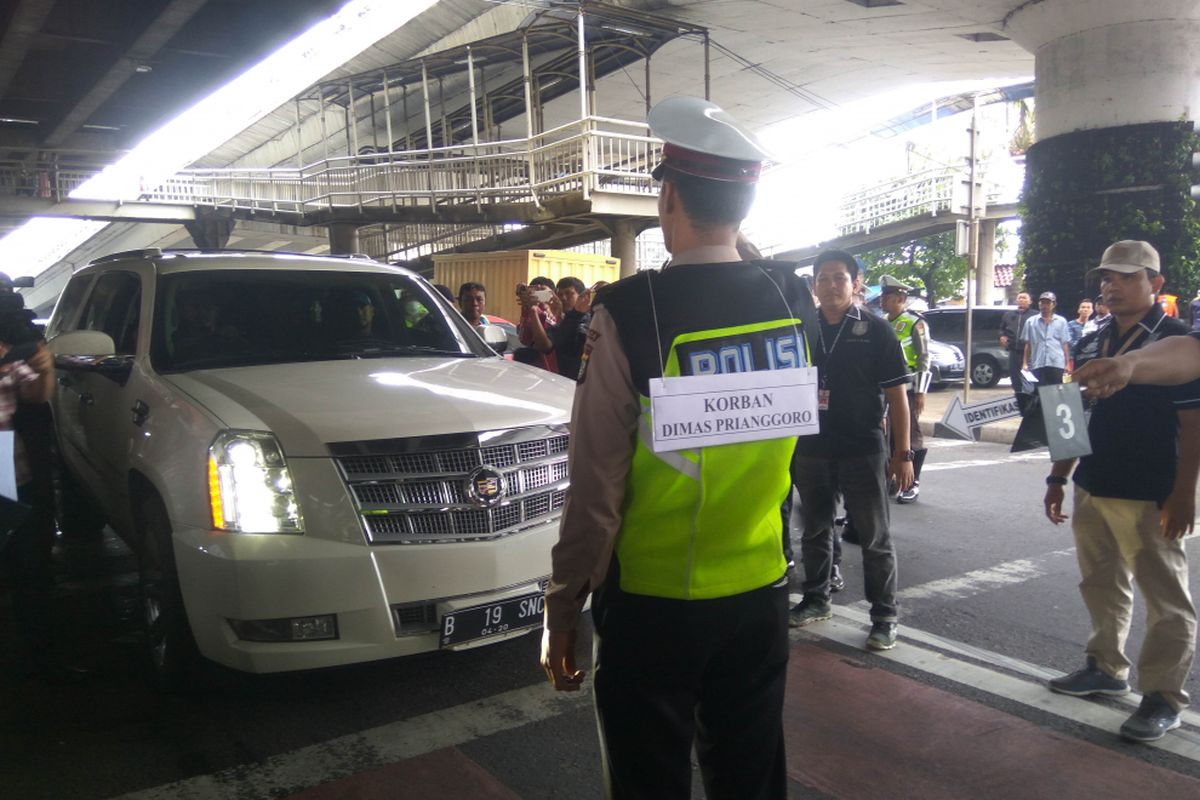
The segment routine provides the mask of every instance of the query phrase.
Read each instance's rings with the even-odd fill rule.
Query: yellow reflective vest
[[[791,488],[790,463],[797,438],[791,437],[655,454],[651,447],[652,418],[647,378],[805,366],[812,363],[803,330],[816,319],[811,297],[803,283],[790,284],[787,271],[775,276],[788,298],[788,306],[763,271],[747,264],[674,266],[653,277],[654,309],[650,307],[646,273],[613,285],[604,302],[616,324],[639,391],[642,411],[631,469],[628,473],[623,521],[615,546],[622,589],[631,593],[688,600],[724,597],[751,591],[777,581],[787,572],[781,544],[782,523],[780,509]]]

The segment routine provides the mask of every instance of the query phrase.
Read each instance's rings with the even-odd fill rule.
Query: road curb
[[[976,441],[1010,445],[1015,441],[1016,431],[997,425],[984,425],[973,430]],[[935,438],[953,439],[962,441],[961,437],[955,435],[941,425],[940,420],[921,420],[919,426],[923,435]]]

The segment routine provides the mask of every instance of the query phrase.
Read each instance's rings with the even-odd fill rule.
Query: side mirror
[[[485,342],[499,353],[503,353],[507,348],[508,339],[507,335],[503,329],[497,325],[487,325],[482,328],[482,336]]]
[[[108,334],[95,331],[72,331],[55,337],[48,342],[48,346],[55,357],[56,368],[72,371],[96,373],[123,386],[132,372],[134,355],[115,355],[115,343]]]
[[[57,357],[87,357],[94,358],[111,356],[115,354],[115,344],[111,336],[103,332],[79,330],[60,334],[49,340],[47,344],[52,353]]]
[[[13,288],[32,288],[35,284],[34,276],[22,276],[11,279]]]

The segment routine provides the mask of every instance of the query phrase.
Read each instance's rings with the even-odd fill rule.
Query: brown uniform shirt
[[[638,393],[612,317],[601,305],[594,311],[584,352],[584,361],[574,400],[568,460],[571,480],[562,516],[559,540],[552,552],[552,574],[546,594],[546,624],[550,631],[561,632],[574,629],[587,595],[603,583],[621,524],[627,477],[631,466],[641,409]],[[741,260],[734,247],[708,246],[691,250],[672,259],[669,266],[694,263],[727,263]]]

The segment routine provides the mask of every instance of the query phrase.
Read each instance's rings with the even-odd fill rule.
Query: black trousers
[[[1064,369],[1052,367],[1043,367],[1032,370],[1032,371],[1038,379],[1039,385],[1057,385],[1063,382]]]
[[[691,797],[691,753],[694,743],[708,800],[781,800],[787,796],[782,716],[788,654],[788,598],[786,586],[764,588],[726,598],[686,601],[634,595],[621,591],[613,574],[593,597],[595,637],[594,686],[606,799],[671,800]]]
[[[53,583],[52,552],[54,531],[52,525],[48,529],[39,513],[39,492],[30,484],[17,488],[20,501],[33,506],[35,510],[25,522],[11,533],[7,547],[0,551],[0,564],[9,585],[12,612],[17,637],[13,650],[22,667],[53,660],[53,624],[52,619]]]
[[[1014,395],[1019,409],[1023,415],[1031,396],[1022,392],[1023,380],[1021,374],[1024,354],[1023,343],[1020,350],[1009,350],[1009,375]]]

